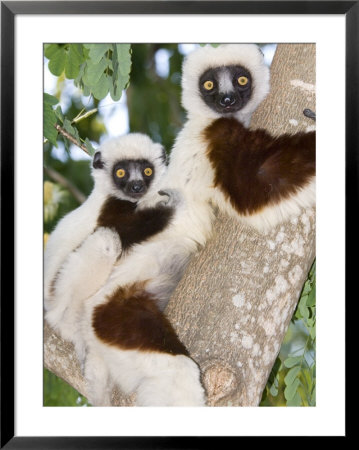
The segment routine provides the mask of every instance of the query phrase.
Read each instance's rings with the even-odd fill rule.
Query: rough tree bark
[[[221,215],[215,223],[213,236],[204,249],[193,259],[167,307],[166,312],[181,338],[201,368],[210,406],[257,406],[287,329],[315,253],[315,210],[311,209],[305,211],[299,216],[265,234],[261,234]],[[314,123],[303,116],[302,112],[306,107],[315,110],[315,46],[306,44],[283,44],[278,46],[271,68],[271,93],[259,108],[252,121],[252,128],[263,127],[275,134],[311,129]],[[86,396],[85,387],[71,344],[63,342],[45,323],[44,342],[44,359],[46,367],[65,380]],[[114,391],[113,405],[132,405],[135,397],[126,397]]]

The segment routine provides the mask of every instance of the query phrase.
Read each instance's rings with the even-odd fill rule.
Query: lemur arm
[[[315,132],[299,133],[292,135],[285,134],[279,137],[274,137],[264,130],[249,130],[236,120],[231,118],[221,118],[213,122],[204,132],[204,136],[208,143],[208,155],[215,173],[215,185],[220,188],[239,214],[244,215],[256,214],[266,207],[278,204],[296,194],[307,186],[315,176]]]
[[[121,241],[122,249],[126,250],[135,244],[141,243],[165,229],[172,217],[174,212],[174,208],[162,202],[153,207],[138,209],[136,204],[125,200],[121,200],[111,196],[105,203],[98,219],[98,226],[102,226],[114,229],[118,234]]]

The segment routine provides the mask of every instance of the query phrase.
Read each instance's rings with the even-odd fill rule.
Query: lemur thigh
[[[69,255],[60,269],[54,281],[52,307],[47,313],[47,319],[49,323],[59,331],[64,339],[71,339],[76,325],[78,310],[83,300],[95,294],[98,289],[106,282],[121,251],[121,244],[117,233],[109,228],[99,227],[96,231],[89,236],[78,248]]]
[[[91,349],[85,363],[85,372],[89,381],[89,390],[92,402],[98,402],[106,391],[104,384],[96,376],[96,367],[99,357],[103,358],[109,370],[112,380],[126,393],[137,392],[137,405],[146,406],[178,406],[182,405],[193,406],[204,405],[204,391],[200,383],[200,377],[199,368],[189,356],[185,347],[178,338],[171,324],[162,312],[156,307],[156,298],[145,290],[139,285],[135,284],[131,286],[118,288],[112,295],[107,297],[106,302],[98,305],[93,311],[92,317],[92,334],[89,340]],[[92,311],[90,307],[88,312]]]

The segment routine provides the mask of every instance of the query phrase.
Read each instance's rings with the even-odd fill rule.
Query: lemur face
[[[115,163],[112,169],[112,176],[115,186],[127,196],[133,199],[138,199],[144,195],[145,195],[154,177],[155,170],[153,164],[144,159],[138,159],[134,160],[126,159],[127,160],[122,160]]]
[[[242,66],[236,65],[231,65],[219,67],[211,68],[205,71],[199,78],[199,87],[202,98],[207,105],[216,112],[221,114],[234,113],[243,108],[248,102],[251,96],[252,90],[252,78],[250,72]]]

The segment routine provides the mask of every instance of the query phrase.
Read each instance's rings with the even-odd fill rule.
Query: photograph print
[[[316,268],[315,264],[316,136],[316,48],[315,44],[236,43],[150,44],[104,43],[49,43],[44,45],[43,123],[44,145],[44,406],[316,406]]]

